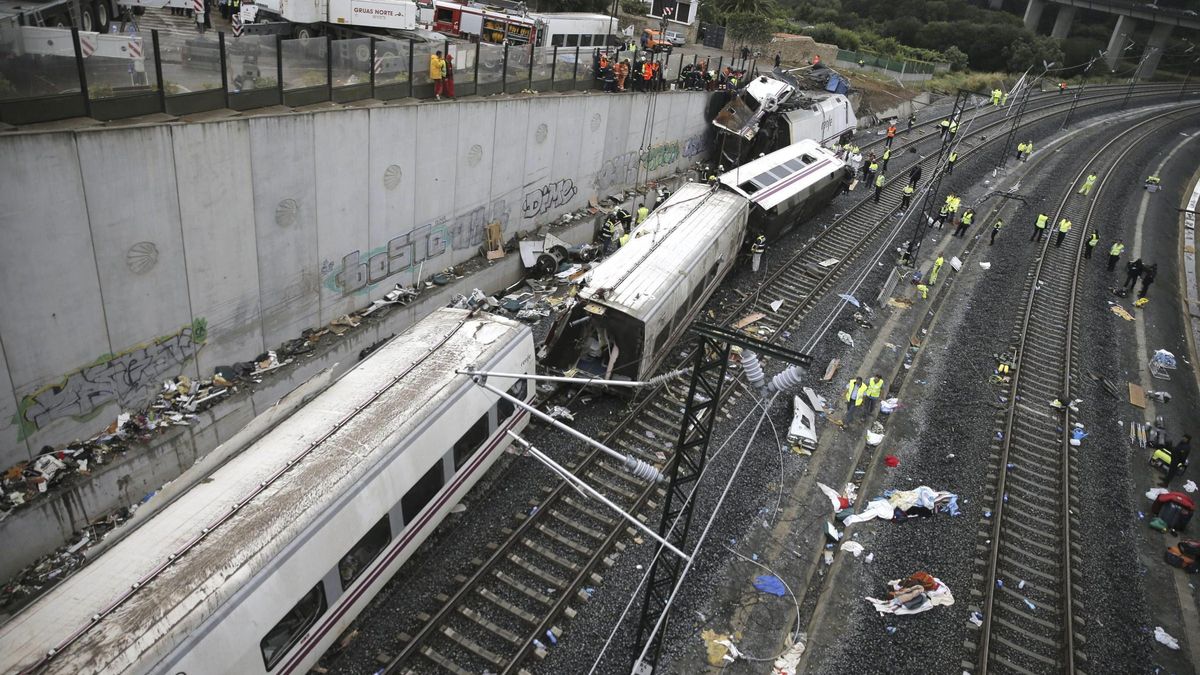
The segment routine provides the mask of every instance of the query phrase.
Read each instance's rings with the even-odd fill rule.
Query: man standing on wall
[[[434,87],[435,100],[440,100],[444,89],[444,78],[445,66],[442,57],[442,52],[439,50],[430,56],[429,69],[429,75],[433,83]]]

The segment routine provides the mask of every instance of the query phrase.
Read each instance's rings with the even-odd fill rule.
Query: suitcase
[[[1158,513],[1158,517],[1162,519],[1171,530],[1179,531],[1185,529],[1190,519],[1193,512],[1180,504],[1174,502],[1170,502],[1163,505]]]
[[[1164,561],[1169,565],[1183,570],[1188,573],[1195,573],[1200,572],[1200,560],[1195,556],[1184,553],[1179,545],[1168,547],[1164,553]]]

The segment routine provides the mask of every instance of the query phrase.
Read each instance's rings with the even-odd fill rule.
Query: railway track
[[[984,521],[986,559],[977,557],[978,578],[986,585],[978,643],[965,645],[976,661],[964,660],[963,667],[976,673],[1015,673],[1082,672],[1083,618],[1077,593],[1076,567],[1079,544],[1072,535],[1078,526],[1079,503],[1071,488],[1075,480],[1075,455],[1068,436],[1074,418],[1069,406],[1077,387],[1073,351],[1080,347],[1074,317],[1084,246],[1099,201],[1096,197],[1123,158],[1155,131],[1186,113],[1174,111],[1147,118],[1112,138],[1087,161],[1064,196],[1051,221],[1041,255],[1025,286],[1026,308],[1014,331],[1015,365],[1007,393],[1008,409],[999,417],[998,434],[991,447],[991,469],[996,479],[990,514]],[[1088,172],[1104,177],[1089,197],[1076,192]],[[1065,217],[1074,223],[1060,246],[1056,245],[1057,223]],[[1056,400],[1063,402],[1060,409],[1049,405]],[[1093,264],[1101,264],[1102,250]]]
[[[622,549],[624,534],[635,535],[634,529],[588,502],[561,482],[505,533],[506,541],[489,545],[486,559],[473,559],[474,573],[456,578],[458,589],[453,596],[439,596],[442,605],[414,636],[401,636],[404,643],[384,671],[390,673],[447,672],[461,674],[484,672],[522,673],[521,663],[531,654],[541,656],[561,633],[561,619],[573,617],[588,596],[587,587],[601,583],[613,549]],[[756,323],[762,339],[773,341],[790,325],[804,317],[877,236],[891,230],[902,184],[895,180],[879,205],[863,198],[825,230],[801,246],[797,253],[766,280],[758,293],[742,302],[724,319],[725,323],[755,311],[766,315]],[[686,383],[674,380],[636,401],[602,442],[660,467],[672,459],[686,395]],[[630,514],[654,509],[661,488],[628,474],[616,461],[597,451],[581,459],[571,469]],[[1027,108],[1024,125],[1033,124],[1060,113],[1071,103],[1070,99],[1056,99],[1053,103]],[[984,110],[975,121],[987,123],[968,130],[972,135],[1011,123],[996,112]],[[1081,98],[1080,105],[1101,105],[1124,97],[1124,88]],[[964,160],[995,139],[979,143],[963,141],[960,155]],[[1138,97],[1173,95],[1179,87],[1139,90]],[[909,142],[939,144],[936,133]],[[927,177],[932,173],[932,156],[923,158]],[[776,312],[768,306],[778,299],[785,302]],[[895,166],[895,176],[909,168]]]

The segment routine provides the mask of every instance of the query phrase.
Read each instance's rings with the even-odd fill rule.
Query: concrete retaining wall
[[[147,402],[165,379],[181,374],[209,378],[216,366],[246,360],[384,295],[397,281],[409,285],[424,260],[424,275],[477,256],[486,223],[501,222],[507,239],[586,205],[589,199],[689,166],[706,150],[705,93],[676,92],[656,96],[544,95],[529,98],[413,104],[158,126],[3,136],[0,144],[0,229],[6,240],[0,256],[0,467],[33,457],[43,447],[93,435],[122,411]],[[0,538],[23,542],[22,561],[55,546],[90,515],[137,498],[174,476],[315,371],[335,361],[351,366],[357,350],[448,301],[448,293],[389,316],[377,329],[360,333],[333,357],[316,359],[236,405],[227,401],[109,478],[105,486],[74,487],[66,498],[46,497],[0,523]],[[494,291],[520,277],[512,257],[469,284]],[[21,567],[9,548],[0,557],[0,579]],[[45,511],[42,518],[17,518],[35,509]]]

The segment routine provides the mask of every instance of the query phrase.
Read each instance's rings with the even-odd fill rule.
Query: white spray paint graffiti
[[[568,178],[554,181],[526,193],[524,197],[523,212],[524,218],[533,218],[543,214],[555,208],[566,205],[578,192],[573,180]]]

